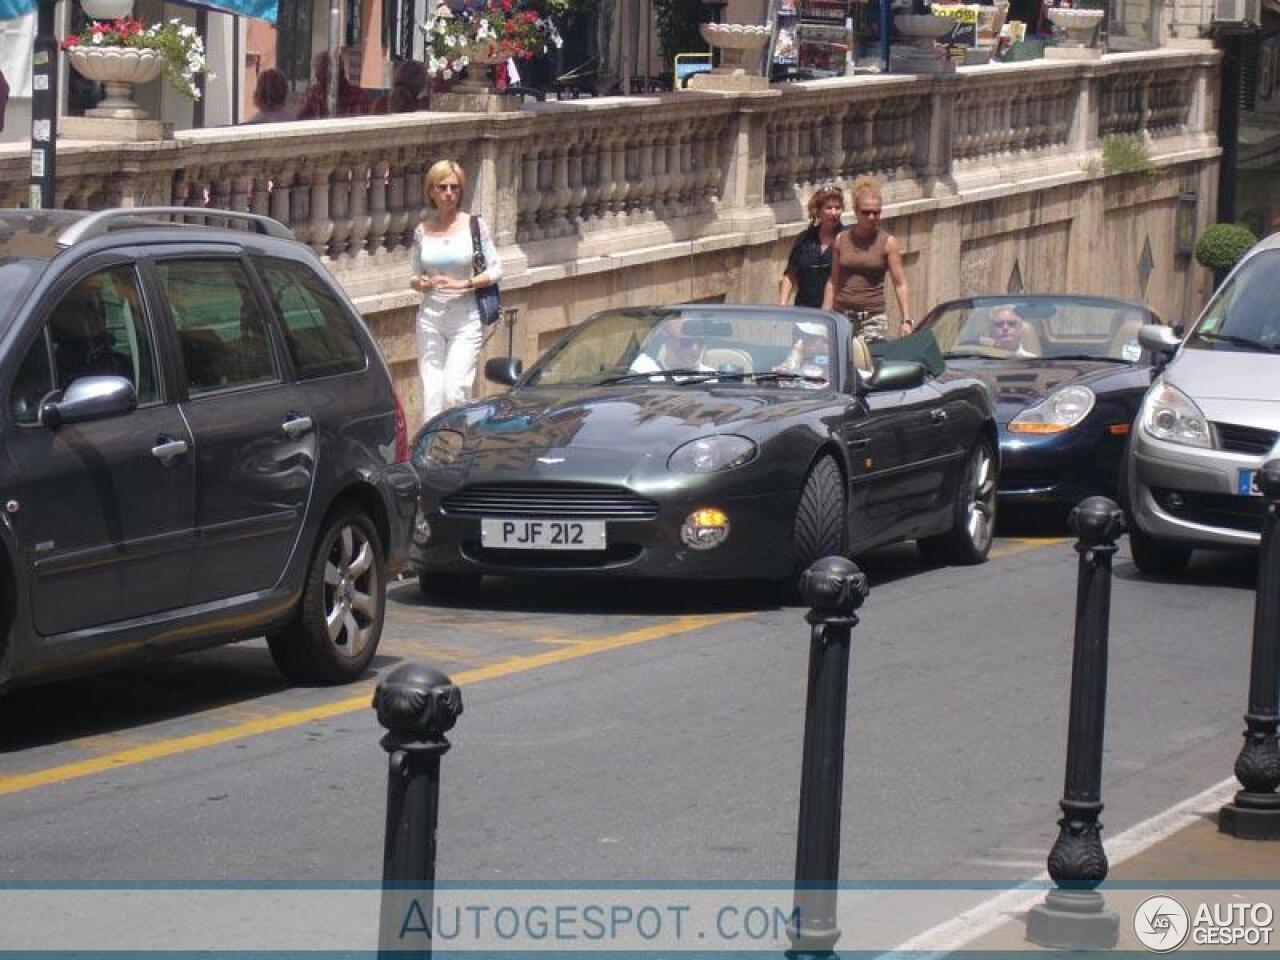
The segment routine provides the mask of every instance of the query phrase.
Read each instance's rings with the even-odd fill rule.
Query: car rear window
[[[347,309],[306,265],[288,260],[260,259],[255,261],[262,274],[277,316],[283,326],[289,351],[299,379],[310,379],[363,370],[366,365],[366,356]]]

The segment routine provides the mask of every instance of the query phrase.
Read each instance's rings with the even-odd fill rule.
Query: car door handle
[[[156,445],[152,447],[151,452],[154,457],[166,464],[188,453],[190,448],[186,440],[175,440],[162,434],[157,439]]]
[[[313,422],[310,417],[300,416],[290,416],[283,423],[282,428],[285,434],[290,438],[295,440],[310,432],[313,428]]]
[[[948,415],[945,409],[935,409],[931,411],[931,421],[935,424],[943,424],[947,419]]]

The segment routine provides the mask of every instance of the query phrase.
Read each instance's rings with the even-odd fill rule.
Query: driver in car
[[[688,370],[714,373],[714,369],[703,360],[704,339],[686,318],[677,316],[664,323],[651,335],[644,351],[636,355],[629,367],[633,373],[659,373],[670,370]]]
[[[1037,355],[1026,349],[1022,342],[1022,319],[1012,307],[1001,307],[992,312],[988,335],[979,338],[981,344],[1006,350],[1018,357],[1033,357]]]

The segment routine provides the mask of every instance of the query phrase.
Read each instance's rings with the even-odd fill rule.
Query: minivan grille
[[[1267,454],[1275,447],[1278,433],[1269,430],[1232,424],[1214,423],[1223,450],[1239,453],[1255,455]]]
[[[655,518],[659,508],[657,503],[624,488],[598,485],[562,484],[537,485],[533,484],[495,484],[469,486],[445,497],[441,505],[446,512],[463,515],[506,516],[540,516],[582,519],[630,519],[645,520]]]

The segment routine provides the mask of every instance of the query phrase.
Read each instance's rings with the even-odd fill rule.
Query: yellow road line
[[[992,549],[989,555],[990,559],[999,559],[1050,546],[1054,546],[1072,542],[1070,538],[1058,537],[1056,538],[1025,538],[1011,539]]]
[[[359,687],[360,694],[307,708],[249,719],[227,727],[152,743],[24,774],[0,776],[0,796],[16,793],[197,750],[363,710],[369,709],[373,684],[366,682]],[[457,673],[452,679],[460,686],[491,680],[621,648],[694,631],[748,617],[750,612],[683,616],[666,622],[541,653],[517,657]]]

